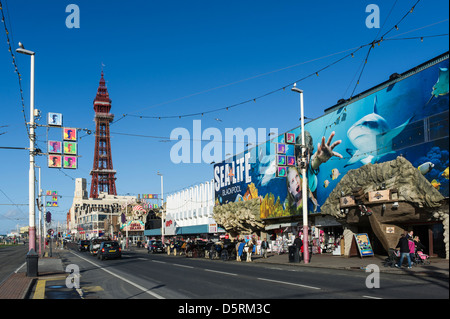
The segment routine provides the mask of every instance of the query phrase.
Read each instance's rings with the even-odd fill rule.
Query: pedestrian
[[[411,262],[414,263],[416,263],[415,258],[415,244],[412,237],[409,237],[408,240],[409,249]]]
[[[404,234],[402,234],[400,239],[396,247],[400,249],[401,256],[400,257],[399,263],[394,265],[398,268],[401,268],[404,258],[406,257],[408,262],[408,269],[411,269],[410,249],[409,247],[408,240]]]
[[[267,251],[269,247],[269,242],[268,244],[266,237],[261,244],[261,253],[263,257],[263,258],[267,258]]]
[[[419,251],[424,252],[425,247],[421,242],[418,236],[415,236],[414,238],[414,242],[416,246],[416,251]]]
[[[296,250],[296,252],[299,256],[299,259],[301,262],[302,258],[301,249],[303,245],[302,241],[299,236],[300,235],[296,235],[293,243]]]
[[[407,239],[412,239],[413,237],[413,230],[412,230],[408,232],[406,236]]]

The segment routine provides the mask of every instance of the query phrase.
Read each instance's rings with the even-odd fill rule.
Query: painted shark
[[[374,163],[380,159],[381,157],[394,152],[392,149],[392,140],[402,132],[411,119],[410,117],[405,123],[391,130],[386,120],[377,113],[377,98],[375,95],[374,104],[374,109],[373,113],[367,115],[362,118],[351,126],[347,132],[347,135],[350,141],[357,150],[347,149],[347,151],[352,157],[345,166],[345,167],[353,164],[359,161],[363,164]]]

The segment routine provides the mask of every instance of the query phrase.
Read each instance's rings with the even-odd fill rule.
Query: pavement
[[[64,266],[61,258],[57,250],[53,252],[52,257],[48,257],[47,253],[38,259],[38,276],[34,277],[27,277],[27,269],[26,264],[15,273],[9,276],[0,286],[0,299],[79,299],[83,296],[73,289],[65,287],[65,283],[66,277],[70,274],[65,272]],[[310,263],[306,264],[302,262],[290,262],[288,254],[284,254],[268,253],[268,258],[263,258],[258,255],[254,255],[251,262],[258,263],[296,267],[336,269],[352,271],[366,272],[368,265],[374,265],[378,266],[380,273],[389,273],[408,276],[426,276],[449,279],[449,260],[436,257],[431,259],[430,265],[423,265],[415,266],[411,269],[404,268],[389,267],[383,266],[386,256],[354,257],[335,256],[331,254],[312,255]],[[140,249],[134,248],[133,251],[139,253],[147,253],[146,249]],[[171,256],[174,258],[186,258],[183,256],[179,257]],[[374,267],[370,266],[368,272]]]

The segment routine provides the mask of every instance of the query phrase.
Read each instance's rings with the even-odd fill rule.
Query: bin
[[[37,277],[38,273],[38,263],[39,255],[33,250],[35,249],[31,249],[27,254],[26,258],[27,268],[27,277]]]
[[[288,250],[289,262],[295,262],[295,246],[288,246]]]
[[[299,263],[300,261],[299,249],[295,246],[293,245],[288,247],[289,261],[290,262],[292,262]]]

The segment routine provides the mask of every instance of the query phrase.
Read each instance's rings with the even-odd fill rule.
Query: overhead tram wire
[[[254,98],[246,100],[236,104],[211,110],[181,115],[159,116],[134,115],[130,114],[125,114],[118,120],[112,123],[113,124],[127,116],[144,119],[171,119],[196,116],[203,115],[230,109],[247,103],[254,102],[259,99],[283,90],[287,87],[291,86],[295,83],[297,83],[315,75],[317,76],[320,72],[326,69],[350,56],[353,57],[356,52],[367,46],[371,46],[370,49],[376,44],[383,42],[381,41],[406,40],[413,40],[418,39],[422,40],[426,38],[432,38],[446,36],[450,34],[446,33],[447,34],[442,34],[423,36],[409,37],[394,39],[394,37],[381,40],[378,40],[362,45],[350,54],[343,57],[331,63],[317,71],[287,85]],[[158,138],[165,141],[178,141],[176,140],[172,140],[167,137],[155,136],[116,132],[110,132],[113,134],[149,138]],[[365,66],[367,60],[370,52],[369,50],[363,62]],[[358,83],[358,81],[352,93],[352,97]],[[362,70],[358,79],[360,80],[363,70]],[[411,32],[416,30],[412,30],[404,33],[403,34]],[[80,139],[88,135],[80,136]],[[211,140],[200,140],[207,142]],[[441,23],[449,19],[438,22]],[[421,29],[428,27],[426,26],[418,29]],[[438,24],[435,23],[428,26]],[[345,50],[345,52],[350,50]]]
[[[27,120],[25,110],[23,91],[22,85],[21,76],[16,59],[15,55],[14,54],[15,50],[11,47],[11,43],[9,35],[10,35],[10,31],[8,30],[7,25],[6,19],[4,13],[3,5],[1,0],[0,1],[0,5],[1,21],[3,24],[6,36],[8,48],[9,53],[10,52],[15,73],[17,73],[21,100],[22,109],[22,113],[24,118],[24,122],[27,133],[28,138],[31,140],[32,136],[31,138],[29,130],[27,123]],[[10,26],[11,25],[9,20],[8,22]],[[11,38],[13,38],[12,33],[11,34]],[[9,18],[9,14],[8,12],[8,16]]]
[[[385,24],[393,9],[397,2],[398,1],[395,1],[387,17],[384,22],[382,27],[373,41],[370,46],[364,61],[364,64],[361,71],[350,98],[352,98],[353,97],[357,87],[359,84],[367,63],[370,54],[372,49],[374,48],[376,44],[380,45],[380,44],[384,39],[384,37],[388,34],[394,29],[398,30],[399,29],[398,25],[411,13],[415,10],[414,9],[421,0],[417,0],[417,2],[415,3],[411,9],[409,9],[407,13],[392,27],[386,32],[377,40],[378,36]]]
[[[123,114],[123,117],[121,119],[127,116],[140,118],[159,119],[173,119],[178,118],[180,119],[186,117],[198,116],[212,113],[226,110],[227,111],[232,108],[256,101],[257,100],[273,94],[277,92],[282,91],[296,83],[303,81],[312,76],[316,75],[334,65],[351,56],[355,53],[361,49],[366,46],[371,45],[371,44],[366,44],[359,47],[351,53],[344,56],[314,72],[302,78],[285,85],[279,88],[253,98],[245,100],[235,104],[206,111],[186,114],[179,115],[159,116],[133,115],[135,114]],[[343,51],[345,52],[349,50]]]
[[[155,104],[151,106],[140,109],[143,110],[171,103],[182,100],[187,98],[205,93],[226,87],[254,79],[271,74],[275,73],[295,67],[313,62],[340,54],[357,49],[357,47],[352,48],[330,54],[320,57],[298,63],[285,67],[270,71],[260,74],[243,79],[239,80],[212,88],[195,93],[168,101]],[[115,123],[121,120],[126,116],[132,114],[123,114],[123,116],[117,120],[111,123]],[[137,113],[137,111],[132,113]]]
[[[370,46],[367,54],[364,60],[364,65],[366,65],[371,51],[377,43],[379,46],[382,41],[387,41],[394,40],[391,38],[385,39],[381,38],[379,40],[375,40],[369,43],[362,45],[350,54],[345,56],[314,72],[298,80],[279,88],[259,96],[231,105],[210,110],[199,112],[184,114],[174,115],[146,116],[148,115],[123,114],[121,118],[112,123],[118,122],[126,117],[132,117],[144,119],[159,119],[157,120],[166,119],[180,119],[185,117],[202,116],[208,114],[231,109],[244,104],[250,103],[262,98],[273,94],[280,91],[284,90],[288,87],[296,83],[303,81],[308,78],[318,74],[324,70],[341,61],[350,56],[354,56],[355,53],[365,47]],[[403,38],[397,40],[403,40],[420,39],[444,36],[449,34],[440,34],[438,35],[434,35],[417,37]],[[365,66],[363,67],[358,78],[359,81],[362,76]],[[353,95],[359,83],[357,82],[353,91],[352,94]],[[388,32],[384,33],[387,34]]]

